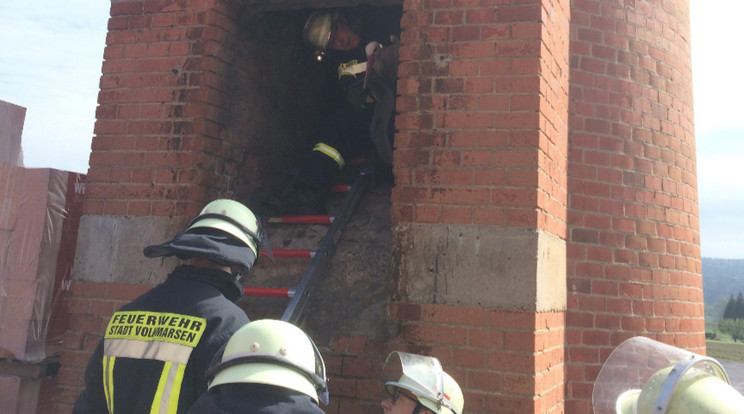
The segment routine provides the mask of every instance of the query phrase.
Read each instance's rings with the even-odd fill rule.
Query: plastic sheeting
[[[38,395],[43,380],[39,379],[22,378],[13,376],[0,376],[0,403],[2,401],[3,413],[12,414],[16,413],[21,414],[38,413]]]
[[[85,175],[52,169],[32,169],[0,164],[0,357],[26,362],[39,362],[50,356],[59,355],[67,320],[62,304],[65,292],[69,289],[85,186]]]

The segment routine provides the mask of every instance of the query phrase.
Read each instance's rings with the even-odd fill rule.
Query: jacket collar
[[[230,274],[219,269],[202,267],[198,267],[190,265],[181,265],[176,268],[169,276],[177,279],[195,281],[208,284],[219,290],[222,295],[232,302],[234,302],[243,296],[243,287],[237,279]]]

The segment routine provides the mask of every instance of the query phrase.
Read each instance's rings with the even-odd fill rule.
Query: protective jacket
[[[316,405],[309,396],[293,390],[269,385],[250,383],[242,383],[238,384],[224,384],[213,387],[207,393],[202,395],[188,413],[193,414],[324,414],[323,410]]]
[[[319,139],[297,178],[298,187],[307,186],[321,199],[325,199],[331,186],[337,181],[338,174],[345,166],[347,160],[352,157],[364,153],[371,143],[369,129],[374,111],[374,100],[362,87],[366,58],[362,42],[356,49],[345,51],[329,51],[323,64],[331,66],[333,75],[337,78],[330,111],[322,124],[319,134]]]
[[[73,410],[75,414],[92,413],[184,413],[208,387],[204,374],[216,353],[238,328],[249,322],[245,312],[234,303],[242,294],[242,287],[233,276],[221,270],[184,265],[177,268],[170,274],[165,282],[124,306],[112,316],[104,334],[85,370],[85,389],[76,402]]]

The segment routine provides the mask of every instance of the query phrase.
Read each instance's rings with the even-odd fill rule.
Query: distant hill
[[[740,291],[744,293],[744,259],[725,259],[705,258],[702,258],[702,268],[705,310],[706,322],[710,322],[717,321],[721,316],[730,296],[736,297]]]

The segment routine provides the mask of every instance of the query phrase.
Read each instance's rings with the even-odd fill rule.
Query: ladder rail
[[[321,241],[312,261],[304,273],[281,319],[283,321],[297,324],[312,291],[318,280],[317,274],[327,269],[345,227],[348,221],[367,188],[371,179],[371,171],[364,168],[349,189],[340,207],[340,211],[335,216],[327,232]]]

